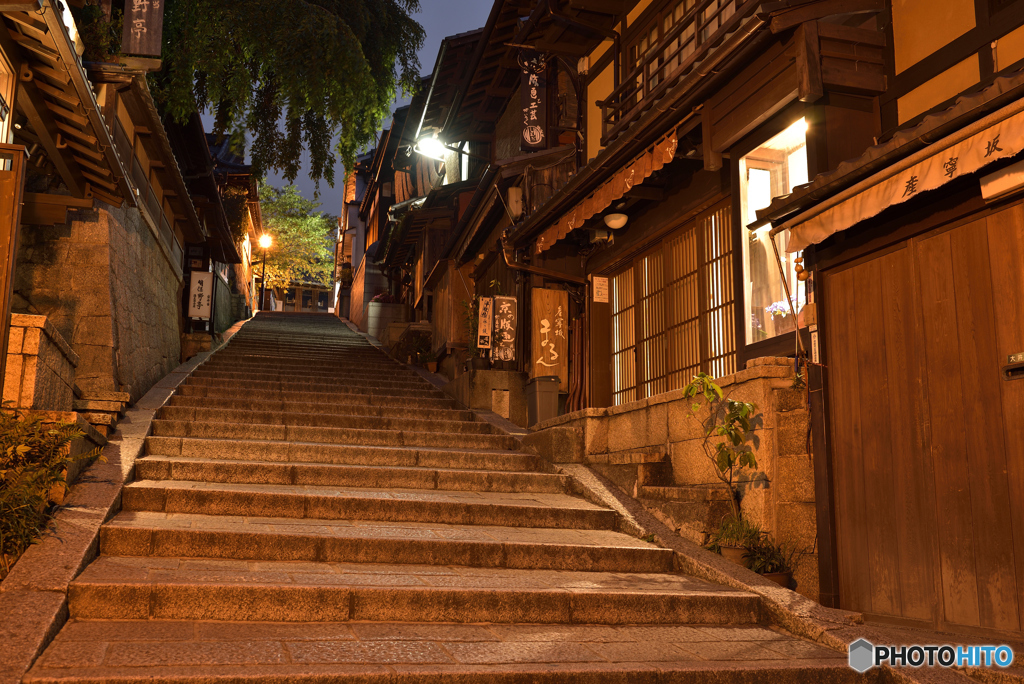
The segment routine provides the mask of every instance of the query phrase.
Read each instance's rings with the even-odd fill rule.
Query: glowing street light
[[[444,160],[447,152],[451,151],[438,139],[436,132],[431,136],[425,136],[420,138],[415,145],[415,151],[423,155],[436,160]]]

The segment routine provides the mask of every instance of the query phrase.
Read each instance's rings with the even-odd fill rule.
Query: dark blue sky
[[[419,53],[422,74],[427,75],[433,67],[441,42],[445,37],[483,27],[489,14],[492,4],[491,0],[421,0],[421,11],[414,16],[426,30],[426,39]],[[335,169],[336,185],[333,189],[321,182],[320,199],[323,204],[321,209],[335,215],[340,212],[343,170],[340,161]],[[305,197],[314,197],[314,184],[308,177],[308,169],[304,166],[295,182]],[[273,185],[284,185],[285,181],[276,174],[270,174],[267,180]]]

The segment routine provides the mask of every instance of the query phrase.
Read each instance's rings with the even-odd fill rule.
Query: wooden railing
[[[634,123],[682,77],[688,74],[702,61],[721,45],[726,36],[737,29],[744,20],[753,15],[761,4],[761,0],[699,0],[694,7],[667,31],[660,42],[646,51],[636,66],[623,77],[621,82],[606,99],[597,103],[602,109],[602,146],[606,146]]]

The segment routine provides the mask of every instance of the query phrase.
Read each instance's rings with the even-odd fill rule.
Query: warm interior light
[[[259,246],[263,249],[267,249],[271,246],[272,242],[272,237],[268,234],[262,234],[259,239]]]
[[[419,138],[415,146],[415,151],[423,155],[436,160],[444,160],[446,155],[449,151],[437,137],[436,133],[431,136]]]
[[[612,213],[604,216],[603,221],[608,228],[615,229],[620,229],[624,227],[628,221],[628,215],[621,213]]]

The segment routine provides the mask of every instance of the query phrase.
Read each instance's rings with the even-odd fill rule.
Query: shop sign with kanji
[[[497,296],[494,300],[494,325],[492,359],[502,361],[515,361],[515,344],[517,332],[517,301],[515,297]]]
[[[124,26],[123,31],[121,52],[128,55],[138,55],[154,57],[160,57],[162,50],[162,29],[165,0],[125,0]]]
[[[190,278],[190,284],[188,318],[207,320],[211,319],[214,276],[212,272],[191,271]]]
[[[568,392],[568,296],[567,291],[538,288],[533,288],[532,293],[532,312],[531,377],[546,376],[558,376],[560,380],[560,390]]]
[[[533,151],[547,148],[546,101],[546,61],[543,55],[531,50],[523,50],[519,56],[519,64],[521,68],[520,102],[522,113],[521,140],[521,151]]]

